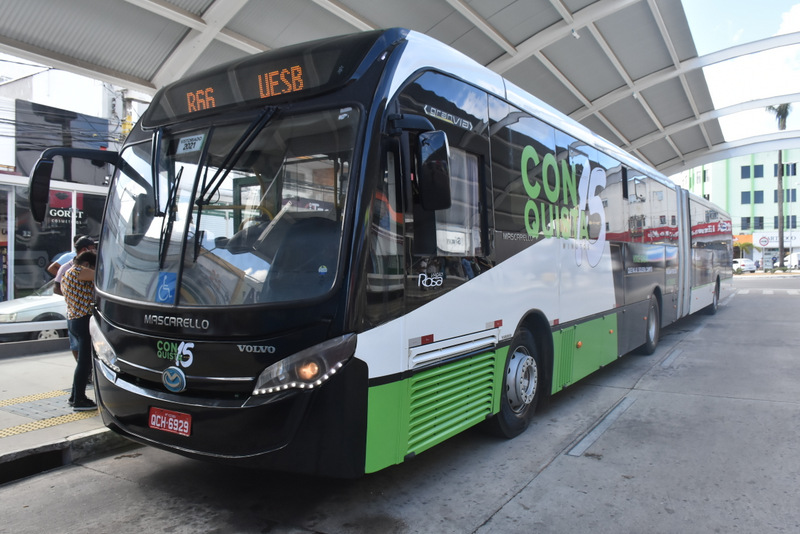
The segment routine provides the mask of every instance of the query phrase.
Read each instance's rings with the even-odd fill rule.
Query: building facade
[[[778,201],[779,195],[777,187],[778,152],[765,152],[723,160],[689,170],[671,178],[695,194],[701,196],[722,207],[731,214],[737,249],[734,256],[752,258],[761,266],[769,268],[778,261]],[[783,168],[783,186],[784,244],[785,254],[800,252],[800,231],[798,224],[800,209],[797,192],[800,187],[797,163],[800,159],[800,149],[783,150],[782,156]]]
[[[45,67],[10,60],[3,55],[0,59],[0,181],[0,302],[28,295],[53,278],[45,269],[56,256],[71,250],[74,237],[80,234],[98,238],[111,168],[75,165],[68,176],[54,174],[47,216],[41,224],[31,218],[28,198],[29,173],[43,149],[52,146],[68,146],[118,151],[131,119],[129,113],[139,114],[141,106],[131,109],[124,90],[99,81]]]

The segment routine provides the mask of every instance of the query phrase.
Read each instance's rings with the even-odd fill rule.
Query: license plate
[[[151,407],[149,413],[149,427],[155,429],[173,433],[185,436],[190,436],[191,428],[191,415],[159,408]]]

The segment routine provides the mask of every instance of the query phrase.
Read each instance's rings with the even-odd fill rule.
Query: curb
[[[139,445],[105,428],[102,428],[67,437],[61,440],[28,449],[6,453],[0,455],[0,485],[52,469],[68,465],[87,457],[126,447]]]

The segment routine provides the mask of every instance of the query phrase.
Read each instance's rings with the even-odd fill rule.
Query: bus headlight
[[[290,389],[310,389],[320,386],[339,370],[344,364],[355,352],[357,335],[353,334],[348,334],[338,338],[332,339],[304,350],[277,362],[264,370],[258,378],[252,395],[261,395],[274,393]]]
[[[112,347],[101,331],[98,321],[94,316],[90,322],[90,334],[92,342],[92,345],[97,356],[104,364],[115,372],[120,372],[120,368],[116,364],[117,357]]]

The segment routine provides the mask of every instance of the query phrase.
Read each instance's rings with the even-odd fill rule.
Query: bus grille
[[[410,379],[410,401],[409,434],[407,453],[419,453],[437,444],[485,419],[492,411],[495,362],[495,352],[475,356],[422,373]]]

